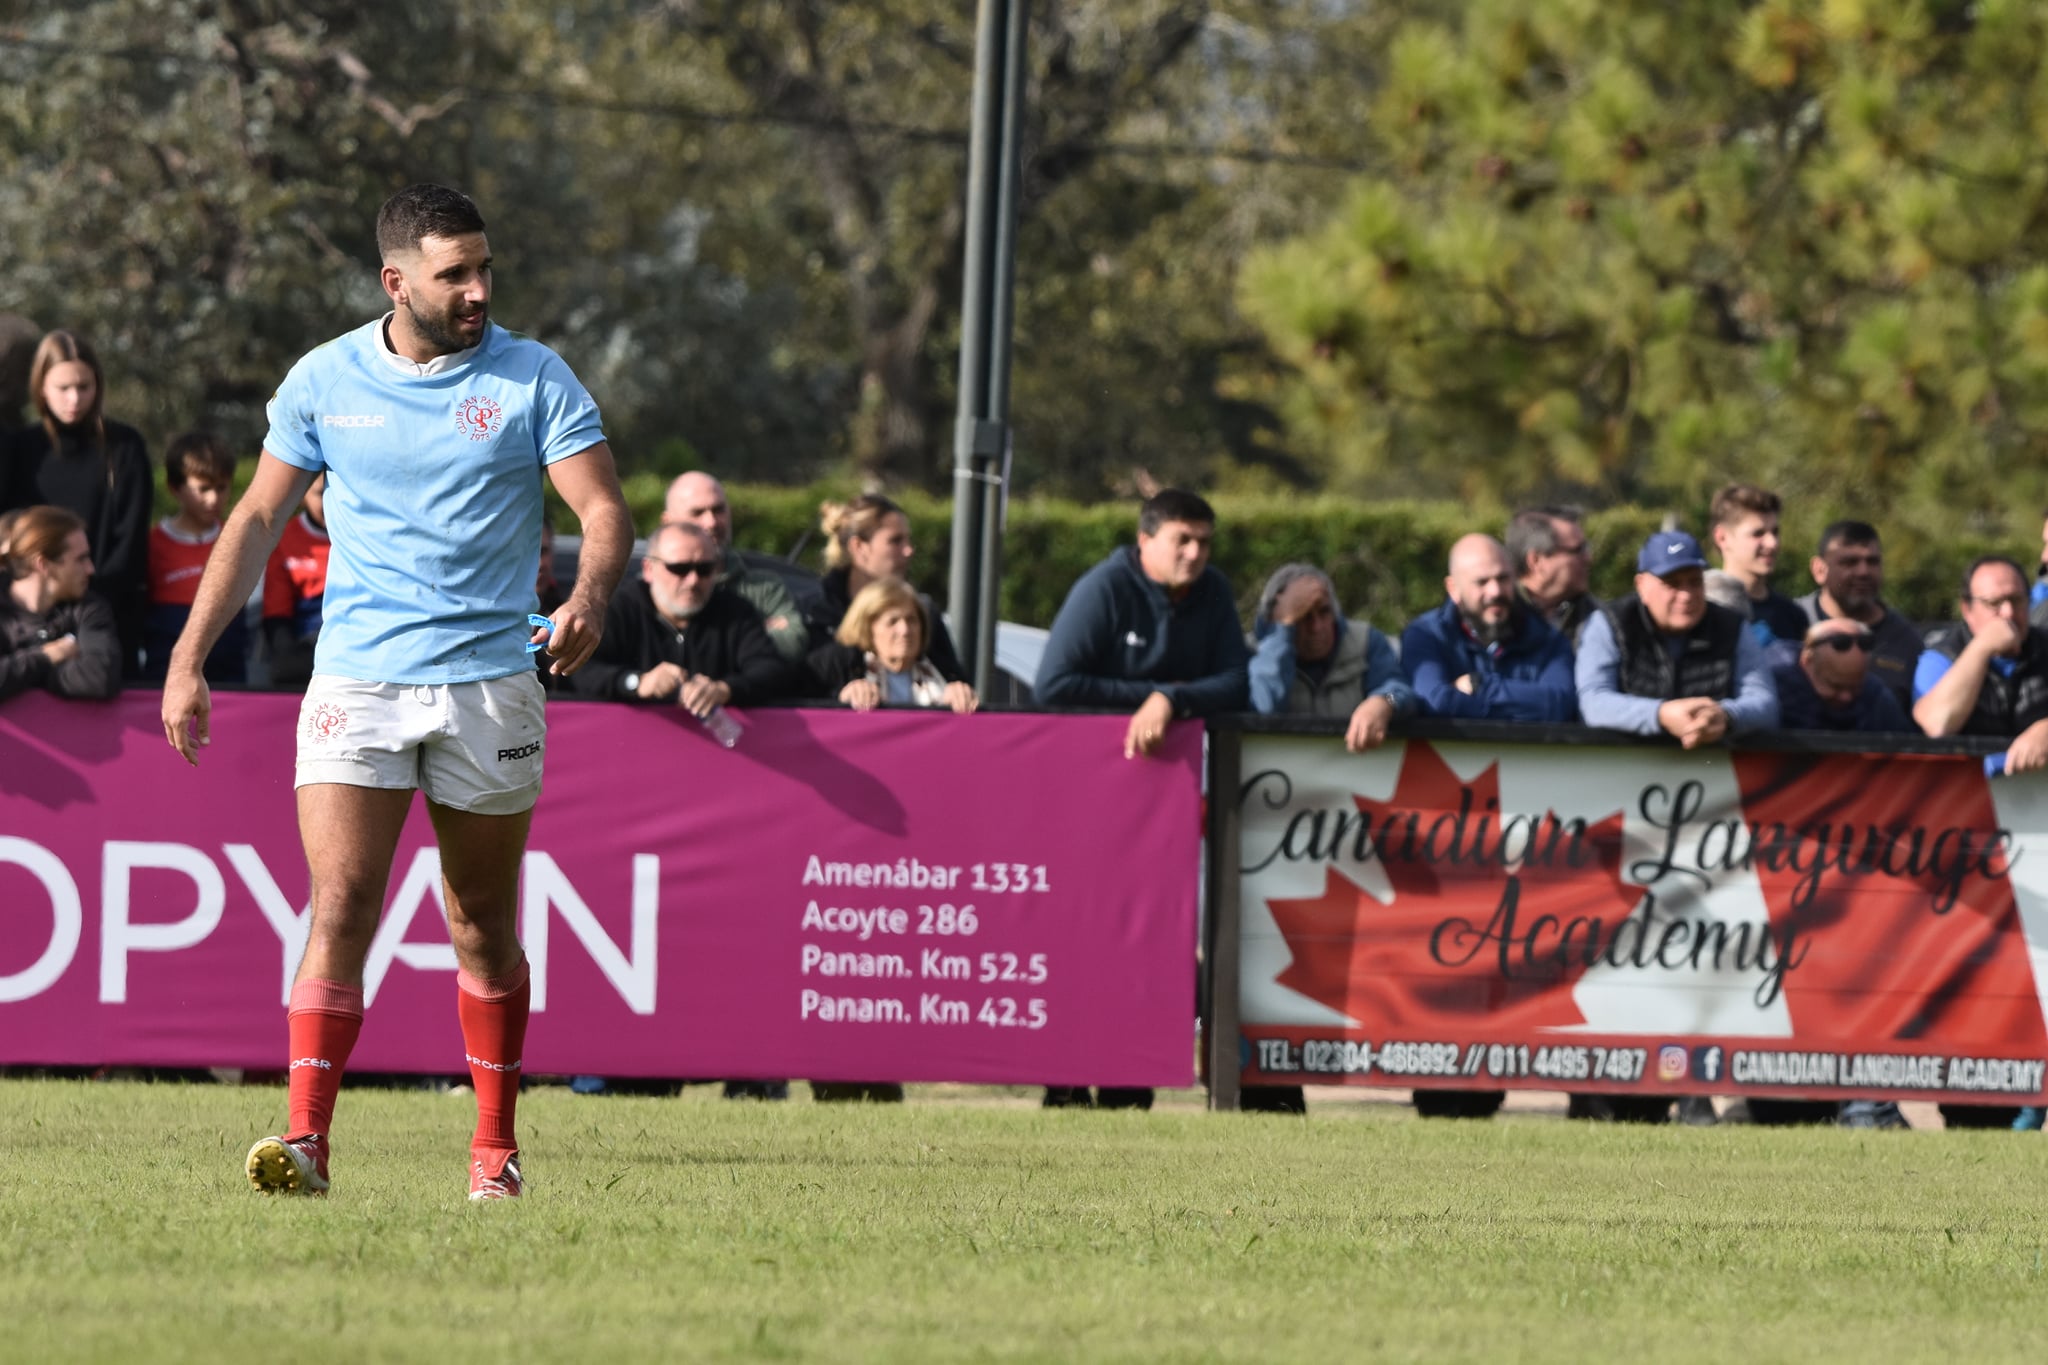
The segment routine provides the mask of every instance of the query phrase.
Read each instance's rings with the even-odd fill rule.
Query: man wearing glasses
[[[679,705],[701,719],[721,705],[745,705],[796,695],[801,677],[775,648],[759,610],[720,584],[720,552],[712,537],[696,525],[669,523],[658,529],[641,564],[640,581],[622,584],[608,603],[604,638],[587,665],[569,681],[572,694],[590,698]]]
[[[1780,729],[1875,733],[1909,733],[1917,729],[1888,688],[1874,676],[1870,667],[1876,636],[1864,625],[1844,618],[1816,622],[1806,630],[1798,658],[1777,664],[1772,670],[1780,701]]]
[[[2010,738],[2011,744],[2001,759],[2003,772],[2020,773],[2048,767],[2048,636],[2028,629],[2029,590],[2024,572],[2016,562],[2000,555],[1974,560],[1964,578],[1960,602],[1961,622],[1931,636],[1916,668],[1913,718],[1930,737],[1965,734]]]
[[[1559,506],[1546,506],[1519,511],[1509,523],[1505,544],[1515,573],[1518,593],[1525,604],[1576,646],[1582,627],[1600,608],[1600,602],[1588,592],[1591,547],[1577,510]]]

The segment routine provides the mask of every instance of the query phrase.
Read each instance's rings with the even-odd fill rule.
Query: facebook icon
[[[1693,1048],[1691,1072],[1694,1079],[1706,1082],[1717,1082],[1723,1073],[1723,1048],[1717,1044]]]

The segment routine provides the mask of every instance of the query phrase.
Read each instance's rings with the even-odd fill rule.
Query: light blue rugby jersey
[[[535,609],[544,467],[604,440],[596,405],[566,364],[549,348],[492,324],[467,361],[438,374],[409,376],[380,351],[381,318],[310,352],[294,366],[268,407],[267,453],[298,468],[328,473],[324,509],[332,546],[314,671],[366,681],[443,684],[490,679],[532,669],[525,615]]]

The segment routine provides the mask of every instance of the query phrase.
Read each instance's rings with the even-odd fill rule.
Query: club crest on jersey
[[[484,440],[496,434],[503,424],[503,409],[497,401],[488,397],[471,397],[463,400],[456,410],[457,427],[472,440]]]

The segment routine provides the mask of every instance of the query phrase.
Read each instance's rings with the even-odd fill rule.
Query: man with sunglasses
[[[776,650],[759,611],[720,582],[720,549],[710,535],[696,525],[669,523],[657,530],[642,561],[639,581],[623,584],[610,599],[603,638],[594,656],[569,682],[573,694],[592,698],[679,706],[702,719],[723,704],[741,706],[797,695],[802,677]]]
[[[2009,738],[2012,744],[1992,767],[2014,774],[2048,767],[2048,634],[2031,631],[2028,619],[2028,584],[2018,563],[2002,556],[1985,556],[1972,563],[1964,578],[1960,600],[1961,622],[1930,636],[1915,673],[1914,721],[1930,736],[1965,734]]]
[[[1814,623],[1806,630],[1798,658],[1775,665],[1773,673],[1780,701],[1780,728],[1790,730],[1875,733],[1909,733],[1917,729],[1890,691],[1872,672],[1871,661],[1876,642],[1874,633],[1858,622],[1837,618]]]
[[[665,523],[694,524],[711,535],[721,559],[721,583],[754,606],[763,615],[770,638],[784,658],[799,665],[806,657],[811,641],[802,610],[787,584],[773,573],[752,569],[733,546],[733,512],[721,481],[702,471],[689,471],[677,477],[667,488],[662,519]]]

